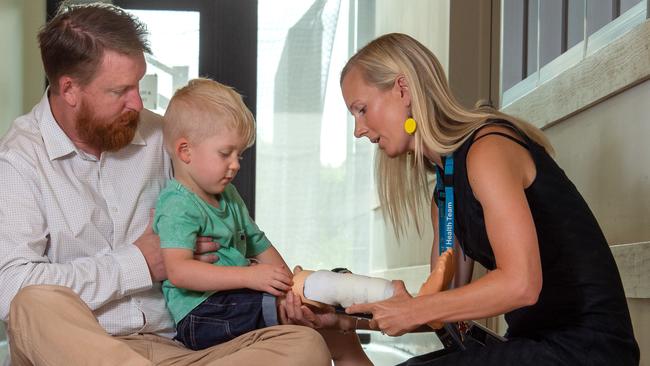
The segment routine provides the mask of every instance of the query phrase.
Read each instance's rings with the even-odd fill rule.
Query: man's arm
[[[151,209],[149,222],[142,235],[136,240],[134,244],[141,252],[144,257],[149,270],[149,273],[153,281],[159,282],[167,279],[167,277],[164,260],[160,246],[160,238],[153,230],[153,219],[154,211]]]
[[[41,190],[57,189],[57,187],[41,186],[34,169],[25,161],[15,158],[11,163],[6,159],[0,159],[0,203],[0,266],[0,318],[7,320],[11,300],[22,287],[37,284],[49,284],[69,287],[75,292],[94,310],[111,301],[150,288],[152,284],[146,261],[141,251],[133,244],[100,253],[94,253],[82,245],[77,245],[66,242],[67,237],[59,232],[55,238],[51,237],[49,225],[55,224],[60,226],[71,225],[67,222],[49,223],[46,214]],[[59,246],[58,251],[63,250],[77,257],[65,263],[55,263],[58,258],[52,258],[52,246]],[[74,231],[70,228],[70,242],[79,241],[74,236]]]

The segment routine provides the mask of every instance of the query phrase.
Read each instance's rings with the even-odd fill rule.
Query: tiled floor
[[[379,344],[373,344],[363,345],[364,350],[375,366],[392,366],[405,361],[414,356],[410,354],[393,347],[388,346]]]

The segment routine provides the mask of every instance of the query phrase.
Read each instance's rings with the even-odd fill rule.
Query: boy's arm
[[[243,267],[218,266],[194,259],[195,244],[203,222],[205,221],[205,215],[193,202],[175,191],[164,192],[159,196],[154,218],[153,229],[159,236],[162,249],[162,255],[168,280],[176,287],[197,291],[217,291],[250,287],[248,281],[251,277],[249,268]]]
[[[289,269],[286,263],[277,250],[272,244],[266,250],[259,254],[253,257],[254,258],[261,263],[270,264],[280,266],[293,278],[293,273]]]
[[[176,287],[197,291],[216,291],[245,288],[249,288],[252,286],[250,282],[251,272],[250,267],[224,266],[217,266],[194,259],[192,251],[188,249],[170,248],[162,248],[168,280]]]
[[[286,268],[282,268],[278,265],[267,263],[261,263],[257,265],[244,267],[230,266],[218,266],[194,260],[191,250],[183,249],[162,249],[169,281],[177,287],[197,291],[216,291],[245,288],[267,292],[276,296],[282,296],[292,285],[290,274],[285,273]]]

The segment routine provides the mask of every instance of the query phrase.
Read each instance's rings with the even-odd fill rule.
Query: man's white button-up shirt
[[[51,284],[69,287],[87,303],[107,332],[114,335],[141,333],[173,334],[173,326],[158,283],[153,284],[143,254],[133,244],[140,236],[147,225],[158,194],[171,174],[171,164],[163,146],[161,117],[143,110],[137,133],[131,143],[117,152],[103,152],[99,159],[76,148],[54,119],[46,93],[30,113],[16,119],[0,143],[0,315],[6,322],[11,300],[22,287],[34,284]]]

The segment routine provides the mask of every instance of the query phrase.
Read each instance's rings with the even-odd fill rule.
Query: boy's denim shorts
[[[193,310],[177,324],[177,332],[176,339],[192,350],[198,350],[229,341],[243,334],[253,330],[271,326],[278,325],[276,302],[275,296],[266,293],[248,289],[239,289],[235,290],[221,291],[212,295]]]

